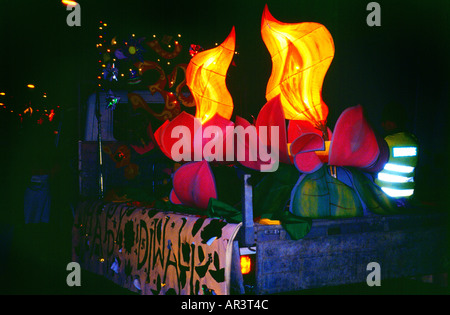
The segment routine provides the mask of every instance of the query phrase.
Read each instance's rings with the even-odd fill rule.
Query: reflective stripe
[[[393,157],[405,157],[416,156],[417,154],[417,147],[393,147]]]
[[[392,163],[387,163],[384,168],[385,170],[394,171],[402,173],[410,173],[414,171],[414,167],[410,166],[401,165]]]
[[[412,177],[407,177],[398,175],[394,175],[381,172],[381,173],[378,174],[378,179],[382,181],[399,183],[414,182],[414,178]]]
[[[414,194],[414,189],[395,189],[383,187],[380,188],[388,195],[392,197],[408,197]]]

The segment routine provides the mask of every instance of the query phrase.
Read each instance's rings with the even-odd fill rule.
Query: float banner
[[[232,244],[241,224],[231,224],[222,220],[195,215],[169,212],[147,207],[139,207],[124,203],[111,203],[99,201],[87,201],[79,204],[75,216],[72,239],[72,260],[78,262],[83,269],[103,276],[121,286],[144,295],[171,294],[192,295],[219,294],[230,294],[230,280]]]

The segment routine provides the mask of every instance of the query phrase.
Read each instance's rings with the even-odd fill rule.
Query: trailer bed
[[[291,240],[288,234],[281,225],[267,225],[255,224],[256,263],[254,293],[259,294],[269,294],[356,283],[365,283],[370,271],[367,267],[371,261],[380,264],[381,279],[391,279],[445,273],[448,266],[448,222],[446,213],[416,213],[387,216],[369,215],[363,217],[327,220],[328,219],[313,220],[311,231],[302,240]]]

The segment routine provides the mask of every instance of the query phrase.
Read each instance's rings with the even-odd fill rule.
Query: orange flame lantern
[[[266,4],[263,14],[261,28],[262,38],[272,58],[272,72],[266,88],[266,99],[269,100],[280,94],[286,120],[305,120],[311,122],[316,128],[321,130],[326,141],[328,137],[326,123],[328,112],[328,108],[322,98],[322,87],[324,78],[334,56],[334,43],[331,35],[323,25],[311,22],[297,23],[284,23],[277,20],[271,15]]]
[[[230,119],[233,111],[233,100],[226,86],[226,74],[234,55],[235,43],[235,28],[233,27],[229,35],[221,45],[211,49],[197,53],[191,60],[186,70],[186,82],[192,93],[196,103],[196,112],[195,117],[201,120],[202,124],[217,114],[226,119]]]
[[[171,121],[167,121],[162,125],[158,129],[155,133],[155,138],[161,149],[168,157],[173,159],[171,154],[173,146],[179,140],[172,138],[172,134],[174,128],[181,125],[188,127],[192,135],[197,134],[198,130],[202,130],[199,126],[207,127],[211,125],[221,128],[224,137],[214,137],[210,144],[220,141],[226,142],[226,127],[234,125],[230,120],[233,110],[233,100],[226,86],[226,74],[234,56],[235,42],[235,28],[233,27],[229,35],[222,44],[214,48],[197,53],[190,61],[186,69],[186,83],[190,90],[195,101],[196,109],[195,117],[186,112],[182,112]],[[191,161],[195,159],[193,138],[191,138]],[[202,141],[202,148],[210,139],[201,135]]]

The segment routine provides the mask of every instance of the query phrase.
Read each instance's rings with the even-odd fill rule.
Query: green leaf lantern
[[[291,194],[291,199],[290,210],[294,215],[313,219],[324,218],[342,218],[359,216],[363,216],[363,207],[357,194],[354,189],[329,174],[328,170],[328,166],[324,166],[315,172],[310,174],[305,174],[300,177]]]

